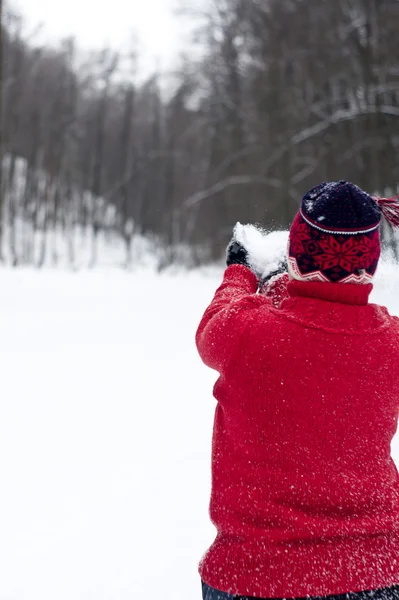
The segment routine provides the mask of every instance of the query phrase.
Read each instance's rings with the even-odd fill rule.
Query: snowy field
[[[200,600],[200,585],[196,563],[214,537],[207,515],[210,483],[210,448],[214,403],[211,392],[216,375],[204,367],[195,353],[194,335],[197,324],[222,275],[215,271],[156,275],[151,269],[129,274],[115,269],[76,273],[46,270],[21,270],[0,270],[0,382],[2,397],[0,408],[0,600]],[[382,265],[372,300],[386,304],[393,313],[399,314],[399,277],[394,266]],[[399,444],[394,441],[393,454],[399,460]]]

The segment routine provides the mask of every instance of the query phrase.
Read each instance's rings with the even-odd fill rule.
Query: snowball
[[[277,271],[285,261],[287,253],[288,231],[280,231],[268,232],[260,228],[250,224],[244,225],[237,223],[234,230],[234,238],[248,251],[248,258],[251,269],[255,272],[259,279],[265,278],[275,271]]]

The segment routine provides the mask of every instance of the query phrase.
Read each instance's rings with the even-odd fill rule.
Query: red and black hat
[[[328,282],[355,283],[369,283],[376,271],[381,251],[379,230],[382,214],[395,227],[399,226],[399,200],[395,198],[379,198],[371,196],[352,183],[341,181],[321,184],[309,191],[302,200],[300,209],[291,227],[288,254],[289,271],[294,279]]]

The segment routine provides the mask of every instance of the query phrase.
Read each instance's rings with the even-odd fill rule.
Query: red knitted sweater
[[[367,303],[372,285],[337,284],[292,281],[287,284],[288,296],[277,309],[267,296],[255,294],[257,283],[255,276],[245,266],[233,265],[227,269],[223,282],[201,321],[196,339],[199,352],[204,362],[221,374],[213,390],[217,402],[213,441],[211,517],[217,529],[217,538],[200,563],[200,576],[210,586],[232,594],[278,598],[326,595],[376,589],[399,583],[399,476],[390,454],[390,443],[397,427],[399,407],[399,318],[391,317],[385,308]]]

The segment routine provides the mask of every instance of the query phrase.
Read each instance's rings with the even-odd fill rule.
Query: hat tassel
[[[399,194],[398,196],[390,198],[374,197],[382,213],[391,226],[395,228],[399,228]]]

